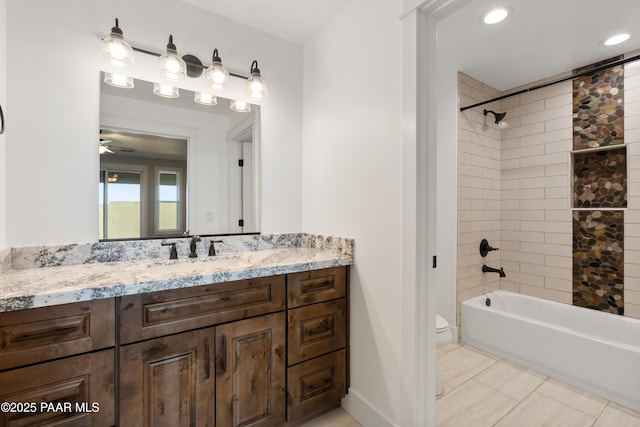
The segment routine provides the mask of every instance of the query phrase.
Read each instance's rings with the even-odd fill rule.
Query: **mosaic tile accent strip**
[[[573,207],[578,208],[627,208],[627,172],[626,147],[613,149],[574,154],[574,194]]]
[[[573,115],[574,137],[573,149],[577,150],[623,144],[624,140],[624,67],[622,65],[600,71],[587,76],[577,78],[573,80]],[[622,59],[622,57],[618,57],[585,67],[581,70],[592,68],[604,63]],[[580,73],[580,69],[573,71]]]
[[[623,292],[624,288],[624,211],[596,211],[574,211],[573,216],[573,305],[589,308],[621,315],[624,314]]]

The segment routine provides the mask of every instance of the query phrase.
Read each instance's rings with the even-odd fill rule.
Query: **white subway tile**
[[[572,140],[564,140],[566,141],[561,141],[545,144],[545,154],[549,154],[561,152],[568,152],[572,150]]]
[[[500,254],[502,262],[508,261],[521,263],[525,262],[530,264],[545,265],[545,259],[543,254],[537,254],[521,252],[504,252]]]
[[[559,118],[546,121],[544,124],[545,132],[558,130],[565,128],[572,128],[572,117],[562,117],[564,118]]]
[[[498,200],[478,199],[480,200],[472,200],[471,206],[471,210],[475,211],[480,210],[485,210],[500,211],[500,204]]]
[[[535,189],[515,190],[506,190],[502,191],[502,196],[503,200],[516,199],[520,200],[535,199],[544,199],[544,188],[533,188]]]
[[[550,289],[558,290],[559,291],[568,292],[573,293],[573,288],[572,281],[568,280],[564,280],[552,278],[545,278],[545,282],[544,287]]]
[[[503,240],[508,240],[524,242],[536,242],[543,243],[545,240],[545,234],[542,232],[507,231],[503,231],[501,236]]]
[[[500,221],[501,224],[500,229],[506,231],[520,231],[520,221],[508,221],[503,219],[504,220]]]
[[[504,160],[500,162],[501,166],[501,170],[511,169],[515,169],[520,167],[520,159],[511,159],[509,160]]]
[[[636,277],[629,277],[625,273],[624,282],[625,289],[636,291],[640,291],[640,278]]]
[[[624,313],[625,317],[640,319],[640,305],[629,304],[625,304],[625,309]]]
[[[545,255],[545,265],[553,267],[570,268],[572,267],[572,258],[568,256],[563,256]]]
[[[516,293],[520,293],[520,285],[519,283],[510,281],[507,276],[507,278],[503,278],[500,283],[500,289],[511,292]]]
[[[625,264],[629,263],[630,264],[640,264],[640,251],[636,250],[630,250],[625,248],[624,253],[624,260]]]
[[[545,154],[545,149],[544,145],[530,145],[508,150],[502,150],[502,155],[501,159],[504,160],[516,159],[524,157],[539,155]]]
[[[640,102],[632,102],[630,103],[625,103],[625,116],[628,115],[632,116],[640,114]]]
[[[520,180],[518,179],[512,179],[508,180],[502,180],[501,183],[501,189],[504,190],[508,190],[519,189],[520,187]]]
[[[536,123],[543,122],[559,118],[564,118],[572,116],[572,104],[566,104],[554,108],[550,108],[542,110],[532,114],[522,115],[521,120],[521,125],[526,125]]]
[[[529,135],[538,134],[544,132],[544,122],[533,124],[511,128],[511,127],[506,129],[502,131],[502,138],[508,139],[512,138],[523,137]]]
[[[527,178],[521,179],[520,186],[522,189],[529,188],[543,188],[564,187],[568,187],[569,183],[567,177],[558,175],[560,176],[556,176],[533,178]]]
[[[501,210],[516,210],[520,209],[520,204],[521,206],[520,200],[501,200],[500,202]]]
[[[626,249],[635,250],[640,250],[640,237],[637,237],[625,236],[624,241],[624,246]]]
[[[626,289],[624,291],[624,299],[625,305],[627,304],[631,304],[640,305],[640,292]]]
[[[636,168],[630,169],[628,177],[628,184],[635,183],[640,183],[640,162],[638,162],[638,168]]]
[[[528,103],[537,101],[542,100],[546,100],[550,98],[561,97],[567,98],[569,100],[565,100],[565,103],[572,103],[572,88],[570,85],[562,84],[557,84],[538,89],[521,95],[521,103]]]
[[[563,164],[567,164],[569,160],[569,153],[554,153],[552,154],[544,154],[546,155],[528,157],[520,159],[520,165],[523,167],[527,167],[545,165]]]
[[[482,168],[482,175],[484,178],[488,178],[496,180],[500,181],[501,177],[501,173],[499,169],[496,169]]]
[[[573,235],[566,233],[545,233],[545,243],[560,245],[567,245],[571,246],[573,242],[572,239]]]
[[[519,252],[520,250],[520,242],[514,241],[501,240],[499,244],[500,252],[501,250],[501,255],[503,254],[509,252]],[[501,256],[501,260],[502,260],[502,256]]]
[[[569,195],[569,190],[567,186],[562,187],[545,188],[545,198],[548,199],[568,199]]]
[[[539,167],[520,168],[504,170],[502,172],[502,179],[526,178],[530,178],[539,177],[545,176],[545,166],[537,166]]]
[[[460,256],[458,259],[458,268],[461,268],[480,265],[482,264],[482,258],[479,253],[474,254],[465,256]]]
[[[471,222],[472,226],[472,231],[484,232],[487,231],[495,231],[499,232],[501,229],[500,222],[498,219],[493,221],[475,221]]]
[[[571,142],[573,133],[572,128],[561,128],[561,129],[549,131],[533,135],[520,137],[521,145],[524,146],[546,144],[553,142],[564,142],[568,141]],[[572,147],[569,147],[569,152]]]
[[[635,128],[637,129],[627,129],[626,128],[624,137],[625,139],[625,143],[629,144],[632,143],[636,143],[640,142],[640,128]],[[626,122],[625,124],[625,129],[626,127]]]
[[[553,210],[545,211],[545,216],[544,221],[563,221],[569,223],[568,226],[571,227],[572,217],[572,211],[568,210],[563,211]]]
[[[521,147],[520,146],[520,138],[513,138],[509,139],[506,139],[502,140],[501,146],[502,150],[507,150],[517,148]]]
[[[514,273],[520,272],[519,271],[520,262],[514,262],[506,260],[501,260],[501,267],[503,267],[505,272]]]
[[[635,88],[629,89],[625,88],[624,95],[625,105],[625,109],[628,104],[640,101],[640,88],[636,87]]]
[[[626,132],[633,129],[640,129],[640,115],[633,115],[625,114],[625,132]],[[626,136],[625,134],[625,138],[626,140]]]
[[[521,221],[521,228],[523,231],[546,232],[552,232],[565,233],[571,230],[571,224],[566,222],[558,222],[546,221],[542,222],[534,221]]]
[[[458,175],[461,176],[465,176],[478,177],[482,178],[483,176],[483,168],[479,167],[480,166],[475,166],[464,164],[458,166]]]
[[[569,209],[569,203],[568,199],[547,199],[545,200],[522,200],[520,203],[520,209],[526,210],[529,209],[558,210],[564,210]]]
[[[625,224],[624,231],[625,238],[630,237],[640,237],[640,224],[636,224],[630,223],[629,224]]]
[[[476,156],[470,156],[471,158],[470,164],[476,166],[480,166],[485,168],[496,169],[500,170],[501,166],[501,162],[499,158],[497,159],[488,158]]]
[[[624,271],[625,277],[629,277],[640,278],[640,264],[625,263],[625,266]]]
[[[572,280],[572,268],[562,268],[536,265],[532,264],[522,263],[520,265],[521,272],[529,274],[560,279],[565,280]]]
[[[479,199],[481,198],[481,194],[479,193],[478,189],[474,188],[463,187],[459,187],[458,190],[458,197],[462,199]]]
[[[565,119],[572,116],[573,102],[572,90],[563,93],[559,95],[550,97],[545,99],[545,108],[550,109],[562,106],[568,106],[566,116],[564,116]]]
[[[625,224],[639,224],[640,222],[640,210],[626,210],[624,214],[624,218]]]
[[[541,210],[501,210],[501,216],[502,220],[513,220],[518,221],[522,220],[537,221],[545,221],[545,211]]]
[[[550,165],[544,166],[545,170],[545,175],[547,176],[564,175],[568,176],[569,174],[569,164],[567,163],[558,163],[560,164]]]
[[[503,110],[507,110],[516,107],[521,103],[520,99],[520,95],[516,95],[508,97],[502,100],[502,104],[501,106]]]
[[[459,176],[458,181],[459,186],[463,187],[480,189],[484,188],[489,189],[494,189],[494,180],[483,178],[474,177],[468,176]]]
[[[567,245],[559,245],[543,243],[521,242],[521,251],[526,252],[563,257],[570,257],[572,253],[572,247]],[[571,266],[570,262],[569,265],[565,266],[567,269]]]
[[[491,200],[500,201],[500,190],[486,189],[482,189],[480,190],[481,198]]]
[[[521,105],[510,108],[507,112],[507,117],[521,117],[521,119],[529,115],[533,115],[535,113],[543,111],[545,110],[544,100],[540,100],[532,102],[521,103]]]
[[[505,272],[510,280],[517,283],[529,285],[529,286],[544,287],[544,282],[545,278],[540,276],[524,274],[522,273],[505,270]]]

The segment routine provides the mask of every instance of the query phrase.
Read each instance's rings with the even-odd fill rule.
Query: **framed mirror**
[[[152,82],[135,80],[135,87],[131,89],[118,88],[105,84],[101,74],[100,109],[100,132],[98,146],[100,161],[98,213],[99,217],[99,240],[109,240],[176,237],[185,234],[213,235],[254,233],[259,232],[259,171],[260,115],[259,106],[251,105],[250,112],[238,112],[230,109],[231,100],[218,97],[216,105],[204,105],[194,102],[196,93],[179,88],[179,98],[167,98],[155,95]]]

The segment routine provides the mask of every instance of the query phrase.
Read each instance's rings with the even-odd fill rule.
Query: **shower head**
[[[484,116],[487,116],[488,113],[492,113],[494,115],[495,119],[495,124],[498,124],[503,120],[507,113],[506,112],[502,113],[497,113],[494,111],[485,109],[484,112]]]

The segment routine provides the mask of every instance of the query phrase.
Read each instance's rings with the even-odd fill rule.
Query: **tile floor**
[[[445,387],[445,393],[439,397],[436,403],[436,426],[441,427],[481,427],[485,426],[506,427],[640,427],[640,414],[532,371],[465,345],[450,345],[438,350],[438,362]]]
[[[438,362],[446,391],[436,402],[436,427],[481,427],[485,426],[510,427],[640,427],[640,414],[532,371],[465,345],[457,344],[438,349]],[[339,408],[302,426],[305,427],[357,427],[362,426],[344,410]]]

